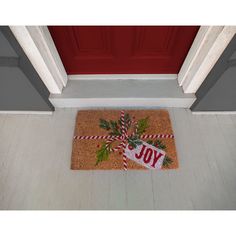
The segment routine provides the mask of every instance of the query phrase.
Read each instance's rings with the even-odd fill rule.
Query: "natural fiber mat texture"
[[[87,111],[79,111],[77,115],[73,143],[71,165],[71,169],[76,170],[94,170],[98,169],[105,170],[116,169],[120,170],[139,169],[152,169],[156,170],[165,169],[173,169],[178,167],[177,157],[173,133],[169,116],[168,111],[164,110],[89,110]]]

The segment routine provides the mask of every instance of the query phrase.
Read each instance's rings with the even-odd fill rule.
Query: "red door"
[[[174,74],[178,73],[197,32],[199,28],[198,26],[50,26],[49,29],[62,60],[68,74]]]

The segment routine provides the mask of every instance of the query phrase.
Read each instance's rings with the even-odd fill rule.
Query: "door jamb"
[[[67,74],[61,60],[52,38],[48,29],[47,26],[10,26],[10,28],[16,38],[27,56],[43,82],[48,89],[50,93],[55,94],[61,94],[63,87],[65,87],[68,79]]]
[[[215,64],[231,40],[236,32],[236,26],[201,26],[187,55],[178,75],[178,82],[180,86],[182,86],[184,93],[195,93],[206,78],[208,74]]]

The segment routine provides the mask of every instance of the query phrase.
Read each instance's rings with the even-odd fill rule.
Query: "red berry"
[[[98,149],[100,146],[101,145],[97,145]]]
[[[119,152],[120,156],[122,153],[123,152]]]
[[[130,145],[128,145],[129,150],[133,150],[134,148]]]

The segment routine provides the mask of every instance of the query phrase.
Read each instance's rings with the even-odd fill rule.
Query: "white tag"
[[[142,165],[147,168],[152,169],[161,169],[163,161],[165,156],[165,152],[164,151],[153,146],[141,140],[139,140],[143,143],[134,148],[128,144],[126,145],[125,152],[126,157],[136,162],[137,163]]]

